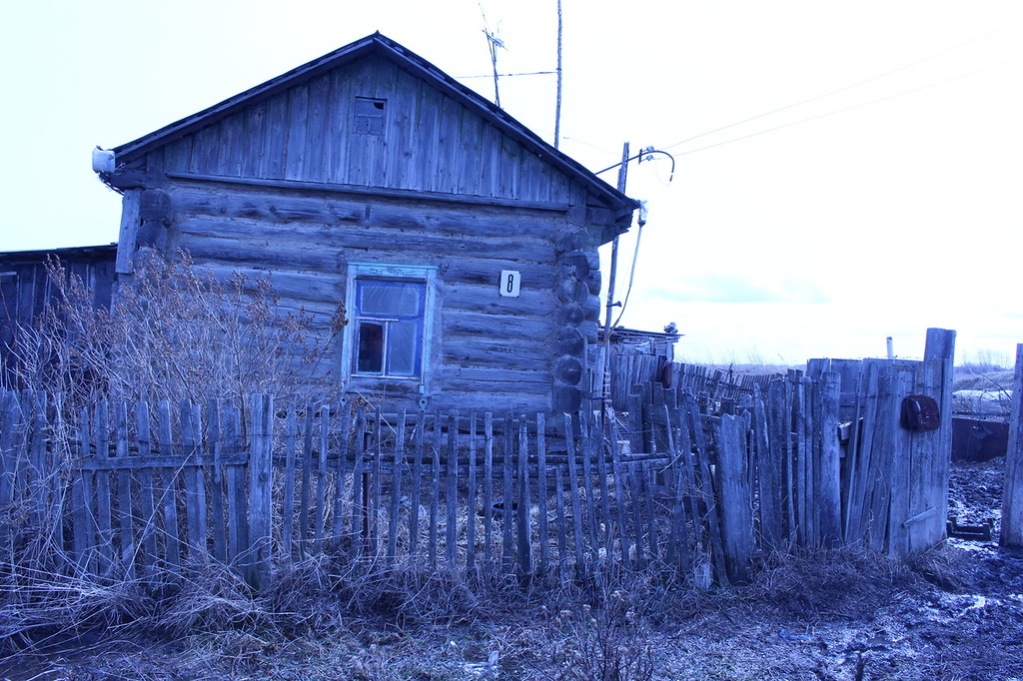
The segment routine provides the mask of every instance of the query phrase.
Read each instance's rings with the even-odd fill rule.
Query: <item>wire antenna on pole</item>
[[[497,37],[496,31],[491,31],[488,24],[482,2],[480,0],[479,5],[484,26],[482,30],[486,37],[491,58],[493,73],[495,95],[494,96],[495,103],[499,108],[501,105],[499,91],[499,76],[497,64],[497,48],[507,49],[505,45],[501,39]]]

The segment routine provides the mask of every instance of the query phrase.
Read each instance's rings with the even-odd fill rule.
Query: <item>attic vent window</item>
[[[355,101],[355,117],[354,132],[362,134],[383,135],[387,101],[383,99],[357,97]]]

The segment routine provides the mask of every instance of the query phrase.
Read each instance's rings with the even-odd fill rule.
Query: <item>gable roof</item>
[[[617,209],[630,212],[639,208],[639,203],[623,194],[574,160],[549,144],[498,106],[460,83],[426,60],[378,32],[347,45],[201,111],[175,122],[137,139],[114,148],[117,164],[129,164],[144,157],[147,153],[217,122],[252,104],[266,99],[336,68],[371,55],[381,56],[393,62],[399,67],[428,82],[446,95],[468,107],[500,131],[517,141],[543,161],[550,164],[581,184],[591,193]]]

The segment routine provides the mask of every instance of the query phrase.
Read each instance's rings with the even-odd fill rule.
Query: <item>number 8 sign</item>
[[[501,273],[499,288],[500,295],[503,297],[518,297],[520,289],[520,271],[504,270]]]

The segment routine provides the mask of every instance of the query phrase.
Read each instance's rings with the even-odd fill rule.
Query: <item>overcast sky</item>
[[[1020,276],[1023,241],[1023,8],[1020,2],[882,1],[667,2],[594,3],[590,0],[563,0],[564,44],[562,150],[595,172],[618,161],[623,141],[670,151],[678,164],[672,182],[666,157],[630,166],[627,193],[650,205],[623,325],[659,329],[672,320],[685,336],[678,349],[685,361],[799,363],[812,356],[855,357],[884,355],[887,335],[900,356],[920,356],[927,326],[957,329],[957,360],[1011,360],[1023,334]],[[275,1],[35,0],[6,7],[0,29],[0,56],[5,94],[0,120],[6,133],[0,179],[0,251],[115,242],[121,201],[90,172],[90,149],[121,145],[379,29],[487,97],[494,95],[483,20],[506,46],[498,52],[498,69],[507,75],[553,71],[556,64],[556,0],[376,0],[371,3],[312,0]],[[554,140],[555,76],[517,75],[500,79],[501,105],[548,141]],[[616,299],[623,300],[636,241],[623,238]]]

